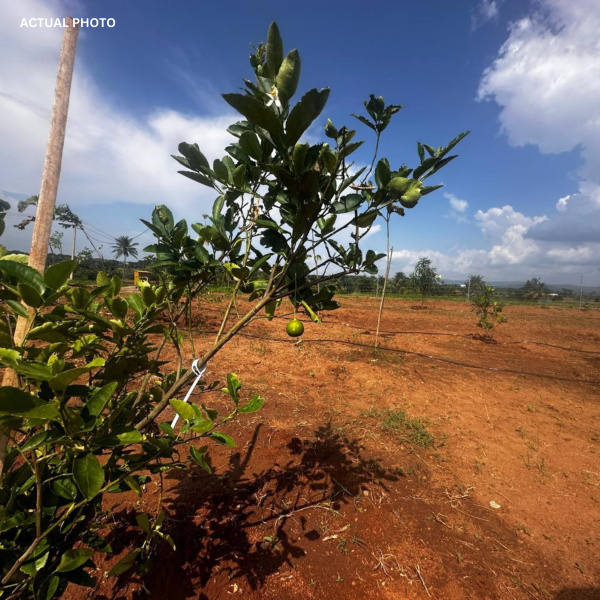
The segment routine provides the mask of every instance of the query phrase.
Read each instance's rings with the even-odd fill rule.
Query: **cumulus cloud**
[[[559,244],[553,239],[546,241],[540,233],[544,227],[553,223],[546,215],[527,216],[509,205],[491,208],[486,211],[479,210],[474,215],[474,222],[479,228],[488,249],[460,249],[451,253],[428,249],[394,251],[392,272],[398,271],[411,272],[420,256],[428,256],[445,278],[460,279],[471,273],[479,273],[492,280],[505,280],[526,279],[540,276],[550,283],[574,283],[581,273],[595,272],[600,251],[600,236],[586,243],[576,240],[566,240]]]
[[[177,165],[169,155],[177,153],[177,144],[182,141],[197,142],[210,160],[222,155],[224,148],[232,139],[225,128],[237,119],[224,105],[217,115],[195,116],[160,107],[145,115],[131,114],[119,109],[94,82],[84,61],[78,56],[76,62],[71,97],[58,202],[70,204],[74,209],[85,204],[134,203],[146,205],[165,203],[173,207],[176,213],[199,219],[215,196],[215,192],[177,174]],[[19,28],[22,16],[49,17],[63,16],[62,6],[41,0],[23,0],[4,4],[0,21],[0,54],[7,59],[0,62],[0,138],[8,142],[0,145],[0,188],[30,195],[39,191],[62,32],[60,28]],[[86,30],[81,31],[79,44],[85,44]]]
[[[450,205],[452,210],[458,213],[464,213],[468,207],[468,202],[464,200],[458,198],[454,195],[448,192],[444,192],[444,197],[449,200]]]
[[[523,262],[541,250],[540,261],[545,264],[554,260],[566,265],[571,259],[573,268],[590,262],[600,240],[600,45],[597,40],[600,27],[600,4],[595,0],[539,0],[533,13],[512,24],[506,41],[502,46],[497,57],[484,73],[479,86],[477,98],[496,102],[500,107],[500,126],[512,146],[536,145],[541,153],[559,153],[579,149],[584,163],[579,172],[578,190],[558,200],[547,199],[555,204],[546,217],[532,221],[521,215],[521,222],[507,227],[508,223],[494,220],[495,226],[505,238],[516,236],[524,251]],[[512,250],[497,251],[498,256],[514,257]],[[484,231],[491,231],[482,213],[480,223]],[[519,219],[504,209],[504,218]],[[501,214],[488,216],[502,218]]]
[[[596,176],[600,162],[600,46],[597,41],[600,28],[600,4],[595,0],[542,0],[540,9],[535,13],[512,24],[508,38],[501,48],[498,57],[484,73],[478,92],[478,100],[493,100],[501,106],[500,121],[510,143],[516,146],[535,144],[543,153],[555,153],[569,151],[579,146],[586,163],[582,172],[583,177]]]
[[[577,243],[581,244],[592,243],[600,241],[600,185],[589,182],[581,182],[580,187],[580,192],[559,199],[556,205],[557,214],[543,223],[538,224],[529,231],[529,236],[538,240],[560,243]]]
[[[506,236],[507,232],[512,235],[513,232],[519,232],[524,233],[533,225],[545,222],[548,218],[545,216],[539,216],[529,217],[517,211],[511,205],[507,205],[500,208],[495,207],[486,211],[478,210],[475,214],[475,219],[484,234],[491,238],[502,238]]]
[[[564,212],[566,211],[568,206],[568,202],[571,197],[571,195],[567,195],[567,196],[559,198],[559,199],[556,204],[556,209],[560,212]]]
[[[485,24],[498,18],[500,5],[502,4],[503,0],[481,0],[475,10],[471,17],[471,21],[472,31],[476,30]]]

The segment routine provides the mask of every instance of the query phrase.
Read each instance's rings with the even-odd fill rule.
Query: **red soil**
[[[389,300],[382,321],[381,346],[395,350],[373,349],[378,303],[375,299],[345,298],[342,309],[326,315],[322,326],[308,323],[301,344],[285,336],[285,320],[255,321],[208,365],[207,380],[223,379],[233,370],[242,378],[245,393],[259,392],[266,400],[262,412],[241,417],[225,430],[236,439],[237,448],[211,447],[210,459],[216,474],[210,477],[200,468],[171,472],[165,477],[164,528],[178,544],[175,553],[166,544],[158,549],[150,573],[143,580],[126,575],[117,581],[102,576],[118,558],[98,562],[99,587],[92,590],[71,586],[68,598],[169,598],[327,599],[384,598],[591,600],[600,598],[600,313],[512,306],[504,309],[509,321],[497,330],[495,344],[476,339],[475,319],[467,304],[432,301],[421,311],[412,310],[410,301]],[[133,512],[156,509],[156,486],[150,483],[142,501],[132,494],[121,495],[110,538],[119,557],[134,543]],[[433,444],[426,448],[406,440],[409,430],[385,428],[389,411],[405,411],[408,419],[418,419],[433,436]],[[196,349],[209,347],[223,307],[216,303],[204,305],[198,315]],[[219,392],[195,400],[225,407]]]

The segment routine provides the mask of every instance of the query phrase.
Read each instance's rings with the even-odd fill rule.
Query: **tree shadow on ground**
[[[257,590],[263,586],[268,576],[287,564],[291,565],[304,556],[305,550],[301,547],[321,538],[321,533],[309,524],[309,513],[316,511],[333,514],[361,493],[365,485],[375,483],[385,489],[385,481],[397,481],[396,475],[382,467],[377,460],[363,458],[361,443],[348,438],[328,424],[320,427],[311,435],[303,439],[281,432],[274,441],[261,434],[261,425],[257,426],[244,451],[233,454],[223,475],[210,475],[196,467],[184,473],[171,473],[169,477],[179,480],[169,491],[164,504],[166,513],[165,528],[178,545],[175,553],[164,547],[160,548],[145,583],[150,597],[167,597],[173,600],[208,597],[210,590],[207,585],[219,587],[239,585]],[[292,521],[295,532],[290,533]]]
[[[554,600],[600,600],[600,588],[566,588],[558,592],[558,593],[554,598]]]

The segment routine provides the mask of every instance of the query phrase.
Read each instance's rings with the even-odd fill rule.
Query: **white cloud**
[[[594,240],[583,244],[579,239],[559,243],[542,239],[537,230],[552,222],[545,215],[529,217],[508,205],[501,207],[493,207],[486,211],[477,211],[474,216],[474,222],[480,229],[485,240],[491,242],[489,249],[460,249],[452,254],[429,249],[394,251],[392,272],[401,270],[407,273],[412,271],[417,260],[424,255],[431,258],[434,265],[447,279],[461,279],[469,273],[479,273],[492,280],[524,280],[533,276],[540,277],[551,283],[575,283],[582,272],[595,276],[600,248],[600,234]]]
[[[597,151],[600,147],[600,46],[597,41],[600,28],[600,4],[594,0],[541,0],[542,9],[512,24],[508,38],[501,48],[498,57],[484,73],[478,92],[478,99],[494,100],[502,107],[500,121],[510,143],[517,146],[535,143],[543,153],[555,153],[569,151],[578,146],[582,146],[582,153],[587,162],[583,172],[584,176],[593,174],[600,163],[600,157]],[[581,10],[584,4],[587,10]]]
[[[465,213],[468,207],[468,201],[460,199],[454,195],[448,192],[444,192],[444,197],[449,200],[450,205],[452,210],[456,213],[461,213],[461,214]]]
[[[571,197],[571,195],[567,195],[567,196],[559,198],[556,205],[556,209],[560,212],[564,212],[566,211],[568,206],[568,202]]]
[[[489,22],[497,19],[499,14],[499,8],[503,1],[504,0],[481,0],[475,10],[471,17],[471,22],[472,30],[474,31]]]
[[[78,56],[76,60],[63,160],[58,202],[70,204],[76,210],[78,206],[110,203],[169,204],[177,214],[196,219],[206,212],[217,193],[177,174],[178,165],[169,155],[177,153],[177,144],[182,141],[197,142],[210,160],[222,155],[225,146],[233,139],[225,128],[237,119],[223,104],[220,115],[194,116],[159,107],[147,114],[129,114],[113,104],[91,78],[86,63]],[[41,0],[22,0],[18,2],[3,3],[0,21],[0,55],[6,58],[0,64],[0,139],[5,141],[0,147],[0,188],[31,195],[39,191],[62,32],[60,28],[20,29],[19,24],[23,16],[50,17],[62,16],[62,6]],[[80,33],[79,45],[85,44],[86,29]]]
[[[598,35],[600,28],[600,3],[596,0],[539,0],[533,13],[510,25],[508,38],[502,46],[496,59],[484,72],[478,91],[478,100],[494,100],[500,107],[500,124],[510,144],[515,146],[536,145],[542,153],[559,153],[579,149],[584,163],[579,172],[578,192],[560,198],[547,216],[529,218],[509,207],[498,208],[475,215],[485,234],[499,236],[502,242],[490,252],[490,259],[513,261],[526,265],[537,259],[540,265],[559,264],[561,269],[570,267],[575,271],[586,265],[592,264],[600,242],[600,46]]]
[[[533,227],[529,233],[530,237],[544,241],[560,243],[592,243],[600,241],[600,185],[588,181],[580,183],[580,192],[560,199],[556,205],[557,213],[546,222]]]
[[[532,226],[547,220],[547,216],[532,217],[528,217],[517,211],[510,205],[506,205],[500,208],[495,207],[486,211],[478,210],[475,214],[475,219],[484,234],[491,238],[504,238],[508,232],[525,232]]]

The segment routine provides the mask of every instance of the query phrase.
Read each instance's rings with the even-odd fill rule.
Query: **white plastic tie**
[[[198,363],[198,359],[195,359],[192,364],[191,369],[196,375],[196,379],[190,387],[183,401],[187,403],[194,389],[207,369],[205,364],[202,368],[199,368]],[[179,414],[176,414],[171,424],[171,427],[174,428],[179,418]]]

